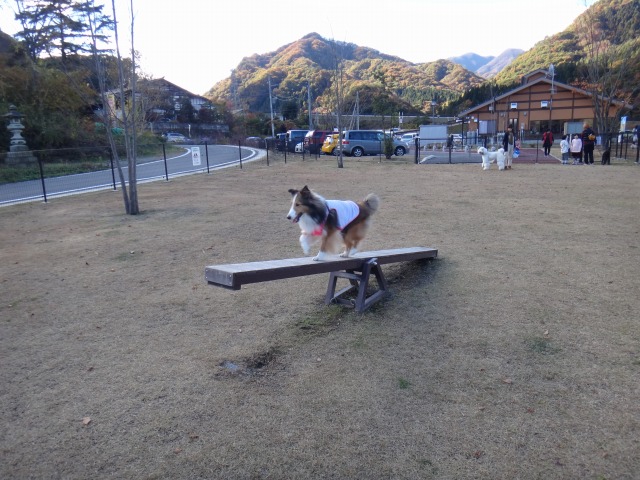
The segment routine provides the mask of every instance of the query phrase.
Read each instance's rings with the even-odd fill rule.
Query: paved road
[[[239,164],[241,154],[243,162],[261,158],[262,151],[254,148],[220,145],[209,145],[205,151],[205,145],[199,145],[200,151],[200,166],[194,166],[192,157],[191,146],[185,146],[183,152],[171,157],[167,157],[166,168],[169,178],[180,175],[207,172],[207,153],[208,152],[209,171]],[[57,177],[45,178],[46,198],[102,189],[113,189],[113,175],[111,170]],[[0,205],[43,199],[43,187],[41,179],[10,184],[0,185]],[[138,183],[165,179],[165,163],[162,157],[155,159],[151,158],[137,165],[137,179]],[[119,187],[119,180],[116,172],[116,183]],[[127,168],[124,168],[125,179],[127,176]]]

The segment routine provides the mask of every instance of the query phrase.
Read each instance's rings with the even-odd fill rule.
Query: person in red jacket
[[[550,149],[554,142],[554,138],[552,133],[548,127],[545,132],[543,134],[543,138],[544,156],[549,156],[550,152]]]

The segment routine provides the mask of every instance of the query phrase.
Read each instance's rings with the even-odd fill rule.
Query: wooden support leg
[[[357,312],[361,313],[382,297],[387,292],[387,282],[378,263],[376,258],[372,258],[363,264],[360,270],[355,269],[342,272],[331,272],[327,292],[325,298],[325,304],[336,303],[352,307],[354,307]],[[367,290],[369,286],[369,280],[371,275],[375,275],[376,280],[378,285],[378,289],[367,297]],[[336,293],[337,278],[344,278],[349,280],[350,285]],[[358,291],[355,299],[345,298],[344,295],[357,287]]]

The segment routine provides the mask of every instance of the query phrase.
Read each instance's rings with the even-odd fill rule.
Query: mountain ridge
[[[268,92],[267,79],[271,77],[273,92],[277,96],[296,100],[302,109],[308,84],[314,96],[314,111],[331,111],[335,102],[331,89],[337,57],[342,60],[346,101],[352,103],[358,93],[361,100],[362,113],[389,111],[403,111],[407,113],[432,113],[432,105],[436,105],[437,113],[453,113],[462,103],[479,100],[496,91],[511,88],[519,83],[524,74],[555,64],[557,80],[584,88],[595,88],[585,78],[589,46],[594,43],[587,38],[587,32],[591,30],[600,36],[605,49],[615,53],[618,63],[623,59],[628,64],[623,94],[633,103],[637,98],[640,66],[640,2],[636,0],[599,0],[582,13],[567,29],[545,38],[526,51],[509,48],[495,58],[481,56],[471,52],[457,57],[416,64],[366,47],[324,39],[315,32],[271,52],[244,58],[230,77],[215,84],[204,96],[235,102],[236,107],[258,112],[268,111]],[[617,95],[621,92],[612,92],[608,95]],[[477,66],[475,73],[469,69]]]
[[[468,70],[477,73],[478,70],[493,60],[496,56],[484,56],[471,52],[469,52],[459,56],[449,57],[447,59],[462,66]]]
[[[494,77],[525,51],[520,49],[511,48],[504,51],[498,56],[493,58],[487,63],[473,72],[478,75],[488,79]]]
[[[415,64],[395,56],[385,54],[373,49],[350,43],[330,41],[313,32],[272,52],[244,57],[228,78],[216,83],[204,96],[211,98],[218,98],[234,102],[238,108],[245,108],[251,111],[268,111],[268,83],[270,78],[274,96],[281,98],[304,98],[308,86],[314,93],[318,110],[332,110],[332,79],[336,70],[336,62],[339,58],[345,81],[345,100],[352,103],[358,93],[363,113],[380,112],[384,109],[409,113],[419,113],[430,108],[433,101],[440,104],[458,97],[467,89],[481,84],[484,79],[454,62],[444,59],[431,62]],[[382,104],[379,95],[383,95],[388,99]]]

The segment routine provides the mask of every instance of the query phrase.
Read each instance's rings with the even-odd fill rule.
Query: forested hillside
[[[559,78],[562,82],[588,84],[585,73],[588,61],[602,60],[605,55],[610,59],[612,67],[624,66],[627,90],[630,95],[640,82],[640,0],[600,0],[581,15],[565,30],[540,41],[531,49],[518,57],[495,77],[496,84],[506,84],[517,82],[525,74],[539,68],[547,69],[552,63]]]
[[[361,113],[379,113],[383,109],[393,112],[417,113],[430,111],[433,99],[440,105],[458,97],[467,89],[481,84],[484,79],[448,60],[439,60],[431,63],[417,64],[364,47],[325,39],[316,33],[311,33],[299,40],[284,46],[274,52],[244,58],[230,77],[216,84],[205,96],[212,98],[222,98],[234,103],[236,107],[255,112],[269,112],[269,95],[268,84],[270,78],[274,96],[285,101],[303,103],[307,102],[307,85],[311,90],[315,108],[325,111],[333,111],[335,94],[331,89],[336,72],[341,71],[344,82],[344,96],[346,104],[352,104],[358,94]]]
[[[523,75],[538,69],[549,70],[552,64],[555,80],[576,86],[606,97],[625,101],[635,108],[626,114],[633,118],[638,116],[640,93],[640,0],[600,0],[584,12],[565,30],[540,41],[530,50],[520,55],[497,75],[480,86],[471,88],[461,97],[452,103],[451,108],[456,111],[464,110],[493,96],[503,93],[519,84]]]

